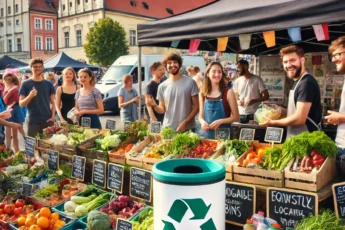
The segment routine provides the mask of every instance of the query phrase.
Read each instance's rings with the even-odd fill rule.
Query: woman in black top
[[[73,68],[72,67],[68,67],[63,70],[62,74],[63,78],[63,82],[62,86],[58,87],[56,93],[56,110],[61,122],[64,124],[73,124],[73,121],[67,118],[67,114],[71,109],[75,107],[75,95],[76,91],[80,88],[75,84],[76,78],[76,74]]]

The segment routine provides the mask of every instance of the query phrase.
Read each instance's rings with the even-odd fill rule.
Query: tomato
[[[23,207],[25,204],[25,200],[21,199],[18,199],[15,204],[16,207]]]
[[[1,204],[0,202],[0,209],[4,209],[4,208],[6,204],[2,202]]]
[[[19,216],[22,212],[22,207],[17,207],[19,208],[15,208],[13,212],[15,214],[13,215]]]
[[[0,217],[3,213],[4,215],[4,210],[2,209],[0,209]]]
[[[4,212],[7,214],[11,215],[13,213],[14,207],[13,205],[5,205]]]

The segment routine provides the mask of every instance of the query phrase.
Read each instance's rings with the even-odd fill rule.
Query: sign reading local
[[[91,118],[89,117],[82,117],[81,120],[81,125],[82,127],[86,127],[90,128],[91,126]]]
[[[254,139],[255,133],[255,129],[246,128],[242,128],[240,132],[239,140],[240,138],[240,140],[249,141],[253,141]]]
[[[225,190],[226,197],[225,198],[225,204],[226,222],[239,226],[243,226],[249,216],[250,217],[255,213],[256,201],[256,190],[255,186],[243,184],[232,182],[227,182]]]
[[[343,182],[341,183],[333,184],[332,189],[333,193],[333,197],[336,214],[339,217],[345,219],[345,182]]]
[[[277,143],[281,143],[283,135],[284,129],[282,128],[267,127],[264,141],[266,142]]]
[[[59,169],[59,152],[53,150],[49,150],[48,153],[48,169],[55,171],[58,171]]]
[[[288,189],[272,188],[267,188],[267,210],[268,216],[276,221],[283,226],[283,229],[288,228],[286,227],[294,228],[298,222],[310,215],[318,216],[318,195],[315,193],[311,193],[300,191]]]
[[[150,171],[144,170],[137,168],[132,167],[130,170],[130,196],[145,200],[149,202],[151,202],[152,184],[152,178],[151,173]]]
[[[124,170],[124,166],[116,164],[110,163],[108,165],[108,172],[107,183],[108,189],[111,189],[116,191],[120,193],[122,193],[123,188]]]
[[[115,130],[116,126],[116,121],[114,120],[109,119],[107,120],[106,121],[106,129]]]
[[[72,173],[71,177],[80,180],[84,181],[85,170],[86,158],[84,157],[77,156],[73,156],[72,167]]]
[[[92,179],[92,183],[100,187],[105,188],[106,188],[106,167],[107,163],[103,161],[98,160],[94,160],[93,164]]]
[[[37,139],[27,136],[25,138],[25,154],[30,157],[34,157],[35,148],[36,140]]]

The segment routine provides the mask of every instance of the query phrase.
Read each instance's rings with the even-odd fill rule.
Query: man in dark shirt
[[[154,62],[150,67],[150,68],[153,78],[147,85],[146,87],[146,91],[145,100],[153,98],[156,102],[158,105],[159,101],[155,98],[157,98],[157,94],[158,88],[165,74],[165,69],[161,62]],[[160,114],[154,111],[152,107],[153,106],[147,106],[147,110],[150,118],[150,121],[159,121],[163,123],[164,115],[165,114]]]
[[[299,46],[292,45],[281,49],[280,54],[287,77],[294,80],[294,83],[289,95],[288,114],[286,118],[278,120],[269,120],[262,126],[287,126],[287,138],[301,133],[305,131],[313,132],[314,131],[319,130],[319,124],[321,121],[321,115],[322,111],[321,106],[320,88],[315,78],[306,72],[305,67],[305,62],[304,51]]]

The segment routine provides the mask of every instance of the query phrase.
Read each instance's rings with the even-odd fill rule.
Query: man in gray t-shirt
[[[157,98],[159,101],[159,105],[157,105],[154,99],[147,100],[147,104],[153,108],[156,112],[161,114],[165,113],[163,124],[163,127],[169,127],[178,131],[182,131],[196,128],[195,127],[195,117],[199,110],[198,95],[198,87],[195,81],[187,76],[183,76],[180,72],[180,68],[182,65],[182,59],[180,55],[176,53],[168,53],[162,62],[169,73],[169,79],[160,84],[158,89]]]

